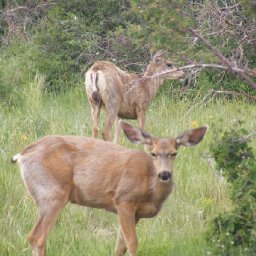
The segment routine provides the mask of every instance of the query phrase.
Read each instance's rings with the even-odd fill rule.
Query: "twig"
[[[203,158],[204,158],[208,161],[207,162],[211,169],[213,176],[219,180],[221,182],[223,182],[224,181],[223,172],[221,168],[218,172],[215,168],[215,162],[213,157],[209,155],[204,155]]]
[[[247,141],[251,139],[251,138],[256,136],[256,132],[249,134],[240,138],[234,141]]]
[[[243,96],[252,101],[256,101],[256,97],[251,95],[247,93],[240,93],[235,91],[231,91],[215,90],[211,90],[212,93],[219,94],[223,94],[237,96]]]
[[[206,101],[206,100],[212,93],[211,92],[207,94],[201,101],[196,104],[192,105],[188,111],[186,112],[184,116],[186,116],[196,107],[200,105]]]

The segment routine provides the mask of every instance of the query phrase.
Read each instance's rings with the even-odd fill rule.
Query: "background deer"
[[[136,256],[137,246],[136,225],[140,218],[147,218],[154,217],[159,211],[164,201],[172,191],[173,183],[172,175],[174,159],[180,146],[192,146],[198,144],[203,138],[207,129],[206,126],[190,130],[175,138],[161,138],[153,137],[144,131],[122,122],[122,127],[129,140],[134,143],[148,145],[151,155],[141,151],[128,149],[116,144],[93,138],[74,136],[47,136],[29,146],[21,153],[17,154],[12,158],[13,162],[18,162],[25,185],[33,198],[38,208],[39,214],[37,222],[29,234],[29,242],[34,256],[45,256],[45,244],[47,237],[62,209],[69,202],[89,207],[102,208],[118,214],[120,229],[116,247],[116,256],[123,256],[127,249],[130,256]]]
[[[151,101],[156,95],[164,80],[171,79],[175,80],[184,76],[184,72],[179,70],[163,75],[148,79],[142,79],[167,71],[175,69],[175,68],[167,58],[165,51],[158,51],[152,59],[147,67],[145,72],[140,76],[134,73],[128,73],[120,69],[111,62],[103,61],[98,61],[85,73],[85,84],[87,96],[91,107],[91,113],[93,125],[93,137],[97,137],[99,130],[99,120],[101,107],[105,108],[107,115],[103,135],[104,140],[110,140],[110,134],[114,121],[115,123],[115,133],[114,142],[117,143],[121,127],[120,126],[119,118],[126,119],[138,119],[139,125],[142,130],[145,126],[145,118],[146,112]]]

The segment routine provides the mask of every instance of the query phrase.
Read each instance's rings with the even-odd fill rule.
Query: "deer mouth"
[[[160,173],[159,172],[158,177],[161,182],[169,182],[169,180],[170,180],[172,176],[170,172],[168,171],[164,171]]]

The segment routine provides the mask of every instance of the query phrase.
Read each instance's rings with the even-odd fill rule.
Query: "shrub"
[[[247,130],[240,128],[240,123],[229,131],[226,131],[220,139],[211,146],[211,151],[217,164],[217,167],[222,169],[223,173],[230,185],[231,189],[231,194],[230,196],[233,203],[233,208],[231,212],[225,212],[221,214],[213,220],[208,236],[212,244],[213,251],[219,255],[228,255],[232,256],[239,255],[256,255],[256,171],[256,159],[252,148],[249,144],[249,139],[250,137]]]

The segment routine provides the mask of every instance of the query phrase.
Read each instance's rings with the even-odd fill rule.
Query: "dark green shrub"
[[[213,252],[219,255],[227,255],[231,256],[240,255],[256,255],[256,158],[250,145],[248,132],[237,124],[234,128],[224,133],[222,137],[211,146],[211,151],[217,164],[217,167],[222,169],[224,174],[231,187],[231,193],[230,197],[233,202],[233,208],[231,212],[224,212],[214,219],[208,235],[209,239],[212,243]]]

